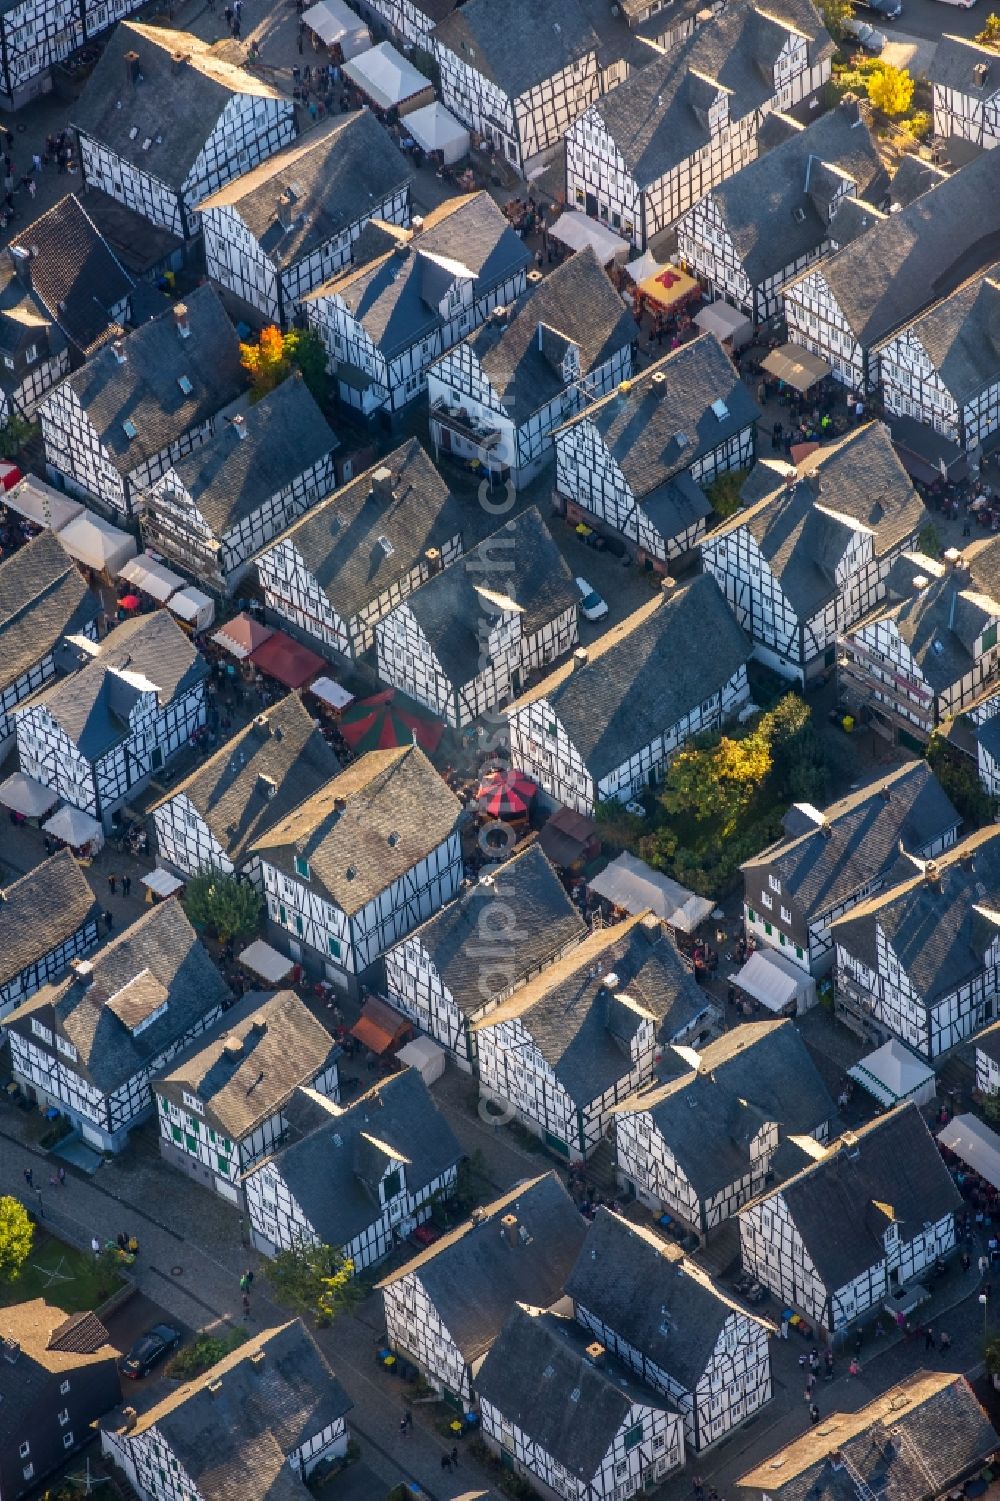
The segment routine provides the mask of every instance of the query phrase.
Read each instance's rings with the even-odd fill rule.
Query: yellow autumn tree
[[[262,329],[257,345],[240,343],[240,357],[242,366],[249,374],[253,390],[253,399],[258,400],[271,391],[285,379],[289,372],[290,363],[281,331],[274,325]]]
[[[991,12],[988,16],[983,30],[975,36],[975,41],[980,45],[1000,50],[1000,17]]]
[[[914,80],[908,71],[888,64],[881,64],[870,72],[865,81],[869,101],[874,109],[889,117],[905,114],[911,106],[914,90]]]

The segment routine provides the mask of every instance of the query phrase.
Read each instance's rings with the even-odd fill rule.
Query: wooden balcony
[[[438,423],[463,437],[485,452],[489,452],[496,448],[501,441],[502,435],[500,429],[490,427],[472,416],[466,407],[448,405],[441,398],[431,405],[431,416]]]

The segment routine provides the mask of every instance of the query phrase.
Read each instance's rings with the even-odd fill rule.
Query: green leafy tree
[[[888,117],[903,115],[911,108],[914,90],[914,80],[907,70],[884,64],[870,73],[866,81],[866,88],[871,106]]]
[[[821,0],[819,7],[825,27],[833,38],[838,41],[843,38],[845,24],[854,11],[850,0]]]
[[[364,1291],[354,1279],[354,1263],[329,1246],[301,1243],[279,1252],[267,1265],[266,1274],[276,1297],[301,1314],[310,1314],[322,1323],[330,1323],[340,1312],[350,1312],[363,1299]]]
[[[827,768],[823,746],[814,724],[811,709],[797,693],[787,693],[761,719],[759,729],[767,738],[773,755],[775,791],[782,799],[814,802],[823,798],[827,784]]]
[[[328,393],[325,347],[316,329],[293,329],[284,334],[273,324],[261,330],[257,343],[240,344],[240,360],[250,378],[254,402],[275,389],[295,370],[299,371],[314,397],[321,401]]]
[[[669,764],[660,802],[667,813],[690,817],[696,822],[713,821],[722,837],[730,836],[770,771],[773,763],[767,737],[758,730],[738,740],[723,735],[716,743],[706,746],[689,746],[678,753]]]
[[[291,365],[300,372],[310,392],[319,403],[329,396],[329,385],[326,350],[320,335],[314,327],[303,330],[293,328],[284,337],[284,352]]]
[[[982,1105],[983,1116],[993,1126],[1000,1124],[1000,1094],[993,1093],[986,1096]]]
[[[33,436],[36,429],[31,423],[17,413],[13,413],[0,429],[0,458],[13,459]]]
[[[184,908],[191,922],[198,928],[209,931],[222,943],[256,930],[262,903],[260,893],[252,885],[233,876],[210,870],[196,875],[186,885],[182,898]]]
[[[32,1249],[34,1236],[34,1226],[23,1204],[13,1196],[1,1196],[0,1201],[0,1282],[15,1282]]]
[[[724,472],[718,475],[708,488],[708,498],[716,514],[723,519],[730,517],[741,507],[740,492],[748,474],[747,470],[739,469]]]
[[[992,821],[994,812],[994,802],[983,790],[974,764],[960,753],[955,752],[939,734],[934,733],[927,747],[927,760],[946,793],[969,828],[980,827]]]

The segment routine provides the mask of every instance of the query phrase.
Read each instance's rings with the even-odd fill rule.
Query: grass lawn
[[[69,1313],[95,1309],[123,1284],[120,1280],[90,1253],[83,1252],[36,1227],[34,1246],[18,1277],[12,1281],[0,1281],[0,1308],[40,1297]]]

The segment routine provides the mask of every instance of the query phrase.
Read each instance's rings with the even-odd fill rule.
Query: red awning
[[[258,668],[290,689],[299,688],[326,668],[326,664],[322,658],[281,631],[276,631],[250,653],[250,660]]]
[[[413,1032],[411,1025],[389,1006],[376,999],[369,999],[365,1004],[357,1021],[351,1029],[351,1035],[361,1042],[373,1052],[380,1055],[401,1045]]]

